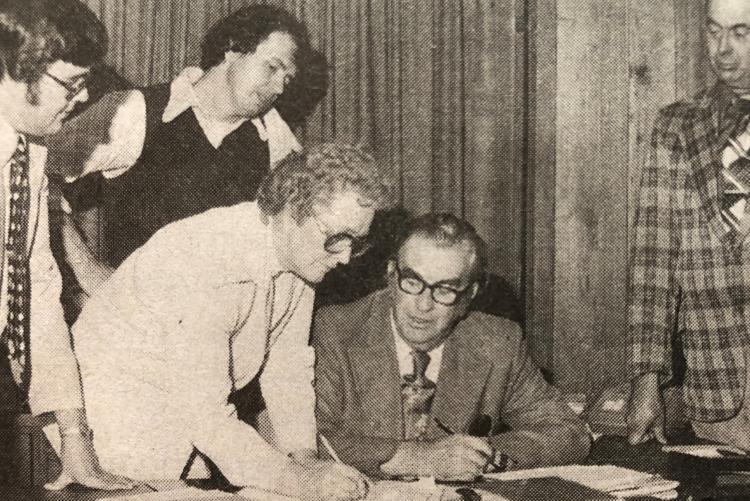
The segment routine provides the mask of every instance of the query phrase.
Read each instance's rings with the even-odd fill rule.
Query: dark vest
[[[146,129],[144,145],[140,158],[126,173],[107,182],[105,187],[106,213],[105,236],[109,264],[116,266],[151,237],[157,230],[174,221],[200,213],[215,207],[233,205],[243,201],[254,200],[260,183],[270,168],[268,144],[259,137],[256,127],[249,120],[225,138],[218,150],[209,142],[190,108],[168,123],[162,123],[162,116],[170,98],[170,83],[142,89],[146,105]]]

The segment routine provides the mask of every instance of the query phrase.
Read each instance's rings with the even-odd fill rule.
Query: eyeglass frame
[[[345,252],[347,248],[336,249],[336,246],[340,245],[344,242],[348,242],[347,246],[350,251],[350,258],[354,258],[362,256],[370,249],[371,245],[367,236],[361,237],[355,236],[347,232],[340,232],[329,235],[329,232],[323,225],[315,213],[311,217],[315,222],[319,230],[326,238],[324,242],[324,248],[328,253],[333,255]]]
[[[472,289],[473,282],[462,289],[456,289],[452,287],[444,285],[440,282],[434,284],[430,284],[420,277],[417,273],[412,271],[414,276],[405,276],[397,260],[394,263],[398,287],[403,292],[410,295],[418,296],[422,294],[426,289],[430,289],[430,296],[432,301],[443,306],[455,306],[463,296]],[[455,297],[451,302],[447,303],[437,299],[435,293],[435,289],[443,289],[455,293]],[[406,280],[417,280],[421,286],[418,292],[413,292],[404,288],[403,282]]]
[[[66,98],[67,101],[71,101],[88,87],[88,75],[83,75],[76,80],[82,83],[76,85],[72,82],[64,80],[46,71],[44,74],[67,91]]]

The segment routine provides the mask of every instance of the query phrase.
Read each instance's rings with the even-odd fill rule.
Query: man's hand
[[[45,488],[52,490],[60,490],[73,482],[90,488],[107,490],[132,489],[135,484],[132,480],[101,470],[92,442],[88,436],[84,437],[83,433],[62,434],[62,441],[60,458],[62,463],[62,474],[53,482],[46,484]]]
[[[485,439],[462,434],[456,434],[431,442],[403,442],[390,461],[381,466],[381,470],[385,473],[393,475],[410,476],[432,476],[440,480],[448,480],[469,481],[473,480],[483,473],[493,456],[493,449]]]
[[[628,440],[631,445],[641,444],[653,438],[663,444],[667,443],[664,430],[665,424],[664,402],[659,386],[658,373],[652,372],[640,376],[632,381],[631,395],[626,418],[628,429]]]
[[[314,462],[305,462],[303,471],[300,480],[301,499],[305,501],[351,501],[363,499],[367,496],[369,485],[368,479],[355,469],[349,466],[331,461],[318,460]]]

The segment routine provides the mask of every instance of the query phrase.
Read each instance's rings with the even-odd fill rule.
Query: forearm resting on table
[[[430,462],[426,460],[426,456],[424,448],[420,443],[412,441],[404,441],[399,444],[394,455],[386,462],[380,466],[380,470],[387,475],[402,476],[417,476],[424,477],[434,475]]]

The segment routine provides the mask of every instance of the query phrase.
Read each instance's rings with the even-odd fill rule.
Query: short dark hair
[[[267,5],[251,5],[238,10],[214,24],[205,35],[202,45],[201,69],[207,70],[222,62],[226,52],[231,51],[243,53],[251,53],[255,51],[258,45],[274,32],[281,32],[288,33],[297,44],[297,53],[308,50],[309,44],[309,35],[305,27],[294,15],[283,9]]]
[[[422,237],[434,242],[440,246],[452,247],[468,241],[475,256],[474,265],[470,277],[472,283],[476,282],[483,286],[486,280],[487,268],[487,253],[486,244],[469,222],[449,213],[427,213],[411,219],[406,225],[406,229],[401,235],[395,250],[395,258],[409,239],[413,237]]]
[[[344,191],[354,191],[360,196],[360,204],[379,210],[391,204],[392,187],[388,178],[380,172],[373,157],[354,146],[334,143],[325,143],[312,147],[306,154],[294,153],[281,160],[261,184],[257,199],[260,209],[267,215],[276,215],[286,208],[290,209],[292,217],[299,223],[312,214],[313,205],[330,203],[333,196]]]
[[[32,84],[38,82],[50,64],[60,60],[82,67],[89,67],[101,60],[107,52],[107,35],[103,24],[89,8],[78,0],[0,0],[0,73],[2,78],[8,76],[16,81]]]

